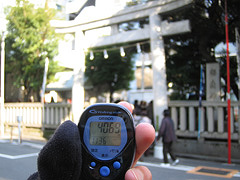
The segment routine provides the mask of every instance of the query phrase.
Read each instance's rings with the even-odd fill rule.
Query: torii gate
[[[74,117],[74,122],[78,122],[84,107],[84,84],[83,80],[84,74],[85,58],[84,49],[89,48],[114,45],[123,43],[134,42],[138,42],[144,40],[150,40],[150,46],[153,60],[152,64],[153,72],[153,84],[154,106],[154,117],[160,120],[162,119],[162,112],[168,106],[167,97],[166,71],[165,64],[165,57],[163,37],[164,36],[182,33],[190,32],[190,28],[189,21],[187,20],[169,23],[161,20],[161,14],[179,9],[192,3],[192,0],[160,0],[158,1],[152,1],[142,5],[138,5],[126,8],[114,13],[110,13],[106,14],[106,9],[102,9],[102,13],[98,12],[98,14],[90,17],[75,18],[77,20],[69,21],[52,21],[52,26],[55,27],[57,33],[75,33],[76,64],[74,68],[74,82],[72,90],[72,109]],[[147,26],[142,29],[135,30],[119,33],[117,29],[118,24],[121,23],[135,20],[149,16],[149,26]],[[110,36],[98,38],[91,42],[85,39],[84,32],[88,30],[104,27],[111,26],[112,32]]]

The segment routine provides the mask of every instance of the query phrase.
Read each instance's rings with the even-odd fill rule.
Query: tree
[[[24,86],[24,101],[29,101],[30,96],[33,95],[37,97],[37,101],[40,101],[40,91],[42,83],[45,63],[45,60],[48,56],[49,60],[49,64],[48,79],[52,79],[54,75],[59,69],[57,62],[53,61],[53,57],[57,55],[58,38],[59,39],[54,30],[50,25],[50,21],[54,16],[54,12],[52,9],[44,8],[34,8],[34,5],[29,3],[27,0],[17,0],[16,7],[11,7],[7,13],[8,27],[8,35],[6,41],[6,72],[13,77],[14,81],[14,85],[17,87]]]
[[[86,84],[94,86],[91,88],[98,94],[109,92],[110,94],[110,99],[111,103],[113,101],[113,97],[112,96],[115,91],[124,89],[128,90],[130,81],[134,79],[133,63],[131,59],[131,56],[127,52],[125,57],[121,57],[119,53],[119,50],[113,50],[108,52],[109,57],[107,58],[109,59],[104,59],[102,52],[96,52],[94,55],[94,60],[90,60],[90,55],[89,53],[86,57],[86,66],[85,75],[87,79]]]
[[[171,97],[171,99],[179,98],[180,99],[186,99],[186,93],[196,92],[195,100],[198,98],[200,73],[200,65],[209,62],[216,62],[215,54],[214,50],[217,45],[222,42],[225,42],[225,28],[224,9],[225,7],[224,0],[195,0],[191,7],[181,12],[178,11],[163,15],[163,20],[167,20],[170,22],[185,19],[190,19],[191,29],[191,33],[175,36],[164,37],[166,54],[167,78],[167,82],[173,82],[174,86],[173,87],[178,96]],[[231,42],[235,43],[235,27],[240,27],[240,14],[238,8],[240,5],[240,0],[228,0],[229,36]],[[238,96],[236,82],[236,69],[231,69],[231,87],[236,95]],[[223,72],[226,68],[224,63],[220,63],[221,67],[221,77],[225,79],[226,77]],[[231,68],[234,68],[235,61],[231,61]]]

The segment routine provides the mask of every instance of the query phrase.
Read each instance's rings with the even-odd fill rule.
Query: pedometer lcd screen
[[[96,121],[98,122],[91,122],[90,125],[90,145],[101,146],[120,146],[121,144],[121,123],[119,122],[114,122],[100,121],[102,122]]]
[[[100,115],[95,115],[88,118],[85,125],[83,136],[84,143],[85,143],[87,148],[92,154],[94,156],[99,159],[104,160],[109,160],[115,157],[118,153],[122,151],[126,144],[128,139],[128,135],[126,126],[123,118],[118,116]]]

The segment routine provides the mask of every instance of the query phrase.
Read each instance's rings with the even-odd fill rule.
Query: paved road
[[[0,143],[0,180],[26,180],[28,176],[32,173],[36,171],[37,168],[36,163],[38,153],[41,147],[42,146],[36,147],[38,146],[33,147],[29,146],[26,142],[20,145],[16,143],[11,143],[8,141],[1,140]]]
[[[156,160],[151,161],[152,158],[147,158],[143,161],[150,161],[148,162],[139,162],[138,165],[144,165],[148,167],[152,173],[153,177],[153,180],[162,180],[160,179],[167,180],[209,180],[230,179],[228,178],[235,180],[240,179],[240,165],[230,165],[222,163],[216,162],[212,162],[197,160],[190,159],[180,158],[180,162],[178,165],[174,166],[166,167],[161,164],[161,162],[156,162]],[[202,167],[202,171],[206,171],[205,172],[201,172],[201,175],[195,173],[198,173],[193,171],[195,171],[200,168],[201,167]],[[233,171],[231,170],[237,170],[238,172],[232,176],[229,174]],[[157,160],[160,161],[162,160]],[[220,171],[215,171],[218,170]],[[225,175],[222,174],[224,173]]]
[[[227,174],[231,179],[235,180],[240,179],[240,172],[236,173],[231,177],[231,169],[236,169],[234,170],[240,171],[240,164],[234,164],[230,165],[222,163],[210,161],[196,160],[192,159],[180,158],[180,162],[177,166],[164,167],[161,163],[162,161],[151,156],[149,157],[144,157],[142,162],[138,162],[138,165],[144,165],[148,167],[151,171],[153,176],[153,180],[157,180],[161,179],[166,180],[211,180],[228,179]],[[12,143],[6,140],[0,140],[0,180],[26,180],[30,174],[36,171],[37,167],[36,168],[37,157],[38,153],[44,144],[39,142],[28,142],[24,141],[22,144]],[[205,167],[202,170],[201,175],[190,173],[187,172],[191,171],[196,170],[197,166],[199,169],[199,166]],[[214,169],[208,169],[213,167]],[[217,170],[216,168],[221,168]]]

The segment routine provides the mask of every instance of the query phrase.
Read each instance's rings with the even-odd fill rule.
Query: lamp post
[[[6,28],[6,21],[4,17],[3,20],[1,22],[2,31],[1,46],[1,120],[0,125],[1,137],[5,136],[4,135],[4,122],[5,118],[4,101],[4,91],[5,83],[4,85],[5,81],[5,44]]]

